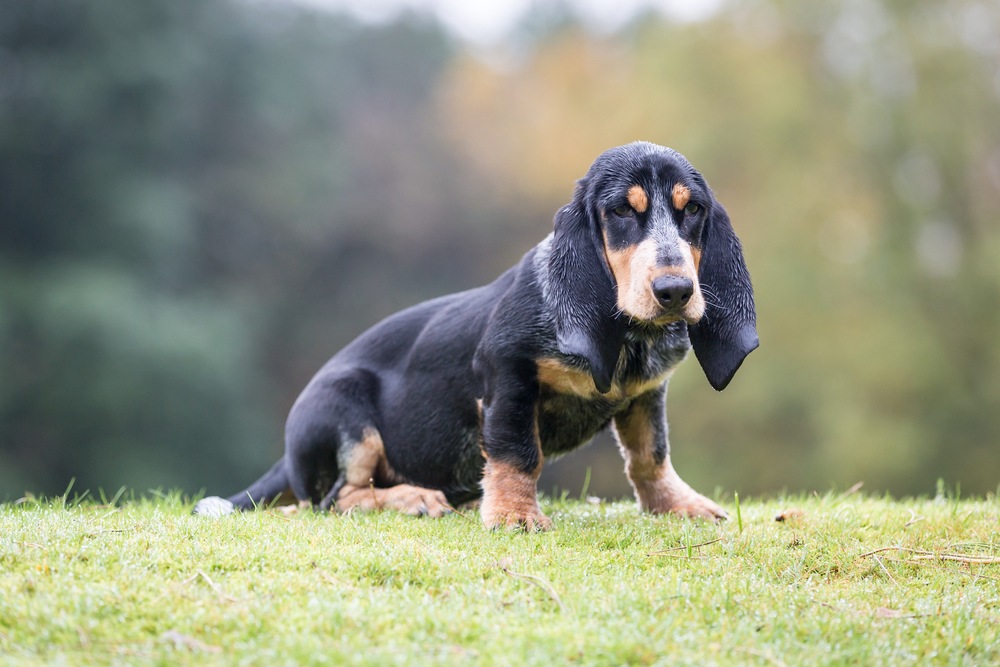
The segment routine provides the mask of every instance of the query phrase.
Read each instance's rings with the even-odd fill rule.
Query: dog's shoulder
[[[547,260],[551,244],[551,234],[547,238],[527,252],[519,262],[487,288],[489,301],[486,325],[478,345],[477,356],[522,360],[532,360],[557,350],[555,315],[548,288]]]

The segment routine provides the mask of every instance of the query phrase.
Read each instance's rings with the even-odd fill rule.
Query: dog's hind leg
[[[228,498],[238,509],[247,510],[268,505],[283,496],[291,496],[291,490],[285,465],[284,458],[278,460],[267,473],[245,490]]]
[[[329,509],[330,504],[347,481],[346,476],[354,457],[363,453],[365,448],[357,449],[367,431],[375,431],[377,420],[376,400],[378,389],[378,380],[375,374],[359,369],[351,369],[317,376],[300,395],[290,412],[285,429],[286,454],[285,461],[292,490],[298,499],[310,501],[315,508]],[[370,476],[375,474],[374,460],[370,465]],[[368,462],[363,456],[359,464]]]
[[[338,453],[345,441],[349,443],[351,433],[361,433],[364,424],[371,423],[374,399],[377,383],[373,375],[361,371],[350,371],[337,374],[318,375],[301,394],[291,410],[286,424],[285,439],[285,454],[268,472],[246,489],[226,499],[212,496],[204,499],[195,506],[194,514],[218,516],[265,505],[287,493],[318,506],[338,480]]]
[[[319,510],[350,510],[391,509],[413,515],[442,516],[448,508],[445,496],[441,491],[406,484],[389,466],[378,425],[381,421],[377,408],[378,376],[358,368],[317,377],[302,394],[291,411],[286,428],[286,458],[291,486],[297,497],[310,500]]]
[[[341,473],[337,483],[321,503],[321,509],[333,508],[344,511],[389,509],[412,515],[439,517],[450,511],[445,495],[442,491],[402,483],[388,465],[382,440],[378,431],[371,427],[364,429],[360,439],[343,444],[338,457]]]

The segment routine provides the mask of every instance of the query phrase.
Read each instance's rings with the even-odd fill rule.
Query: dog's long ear
[[[602,393],[609,391],[625,335],[626,325],[624,318],[617,315],[617,300],[614,280],[605,258],[605,251],[599,224],[586,203],[585,183],[581,181],[578,185],[573,200],[556,214],[549,268],[549,282],[555,305],[557,342],[560,352],[586,358],[595,386]]]
[[[759,341],[756,329],[756,317],[752,284],[742,253],[742,247],[721,204],[715,202],[702,234],[702,256],[699,267],[699,279],[706,298],[706,312],[698,323],[689,327],[689,335],[693,349],[712,387],[720,391],[727,386],[747,355],[759,346]]]

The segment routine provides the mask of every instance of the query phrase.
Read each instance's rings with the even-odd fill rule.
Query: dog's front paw
[[[665,466],[662,472],[652,481],[633,481],[640,508],[655,514],[673,514],[681,517],[717,521],[727,520],[728,515],[724,509],[712,500],[697,492],[682,480],[669,466]]]
[[[503,528],[524,530],[528,532],[545,531],[552,527],[552,521],[540,511],[536,502],[531,506],[517,509],[509,508],[502,510],[491,508],[484,502],[480,510],[483,523],[492,530]]]
[[[520,528],[530,532],[546,530],[552,526],[551,520],[542,513],[538,505],[536,485],[537,474],[526,473],[515,465],[488,460],[482,481],[483,495],[480,512],[484,524],[491,529],[504,528]]]
[[[675,500],[669,510],[670,512],[686,518],[706,519],[712,521],[721,521],[729,519],[727,512],[715,502],[693,490],[690,494],[685,494]]]
[[[196,515],[215,518],[234,513],[235,509],[234,503],[220,497],[213,496],[207,497],[199,501],[195,506],[192,513]]]

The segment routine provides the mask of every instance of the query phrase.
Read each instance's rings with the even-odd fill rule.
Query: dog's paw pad
[[[215,518],[234,513],[236,508],[233,503],[228,500],[218,497],[207,497],[199,501],[195,506],[192,513],[196,515]]]

